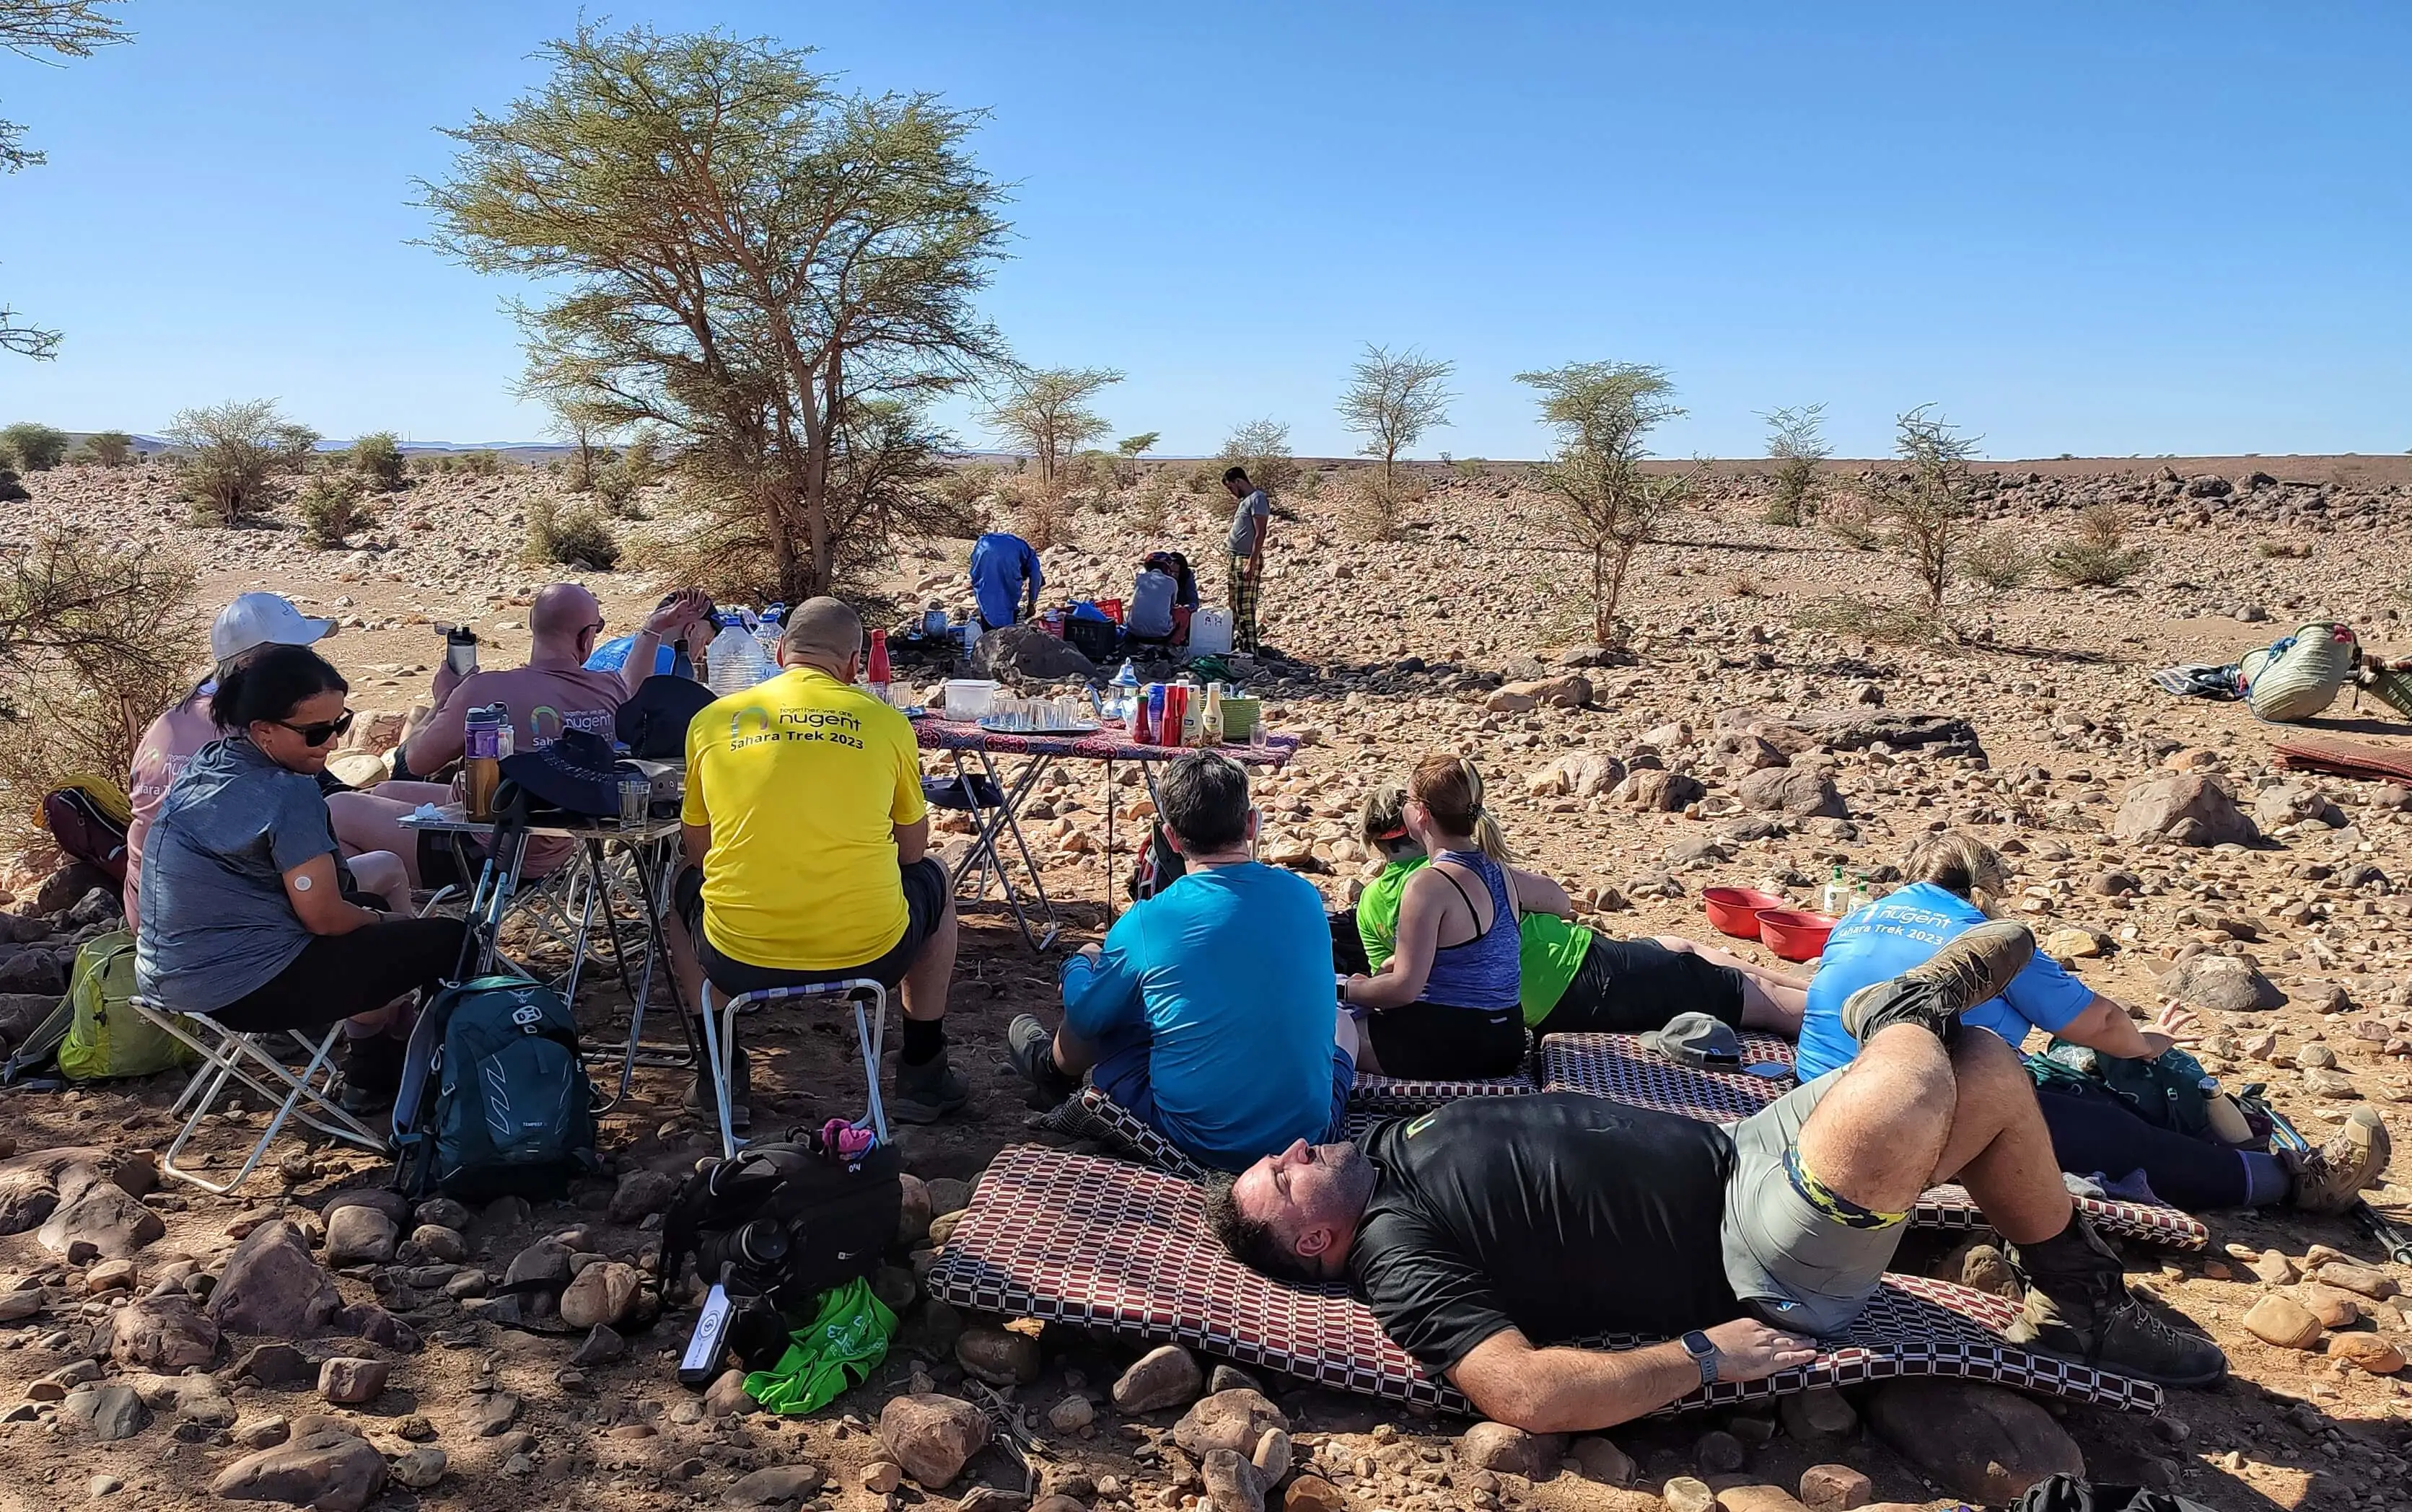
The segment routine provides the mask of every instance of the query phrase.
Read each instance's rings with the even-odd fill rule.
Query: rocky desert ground
[[[2349,1222],[2219,1212],[2200,1255],[2129,1247],[2130,1277],[2228,1349],[2234,1378],[2144,1418],[1913,1382],[1885,1417],[1922,1426],[1879,1435],[1864,1393],[1550,1443],[1173,1359],[1127,1383],[1136,1349],[919,1299],[915,1276],[995,1151],[1034,1136],[1001,1040],[1015,1011],[1052,1011],[1052,974],[993,908],[972,908],[949,1022],[978,1091],[971,1117],[903,1137],[916,1183],[881,1293],[904,1305],[897,1345],[868,1384],[802,1422],[754,1412],[728,1385],[698,1398],[671,1378],[692,1310],[642,1326],[626,1296],[655,1254],[660,1206],[712,1142],[680,1107],[685,1073],[648,1070],[603,1125],[614,1174],[547,1207],[394,1203],[366,1154],[288,1138],[234,1201],[154,1179],[177,1079],[1,1095],[0,1441],[0,1506],[199,1507],[234,1494],[335,1507],[1019,1507],[1023,1476],[942,1407],[886,1404],[911,1392],[966,1399],[990,1379],[1053,1452],[1037,1465],[1046,1512],[1186,1507],[1201,1497],[1202,1449],[1281,1426],[1290,1471],[1265,1500],[1300,1511],[1724,1506],[1736,1512],[1978,1499],[1988,1476],[2081,1459],[2096,1479],[2167,1489],[2224,1510],[2412,1506],[2412,1400],[2397,1373],[2412,1341],[2396,1292],[2412,1281]],[[2410,652],[2412,459],[2244,458],[1988,464],[1981,510],[2038,545],[2067,536],[2082,505],[2116,503],[2150,563],[2120,587],[1955,592],[1956,643],[1878,640],[1812,609],[1834,595],[1905,601],[1914,590],[1901,558],[1765,520],[1766,481],[1730,465],[1636,563],[1628,656],[1591,648],[1580,560],[1547,548],[1547,500],[1512,468],[1434,470],[1398,540],[1362,545],[1343,527],[1346,472],[1281,498],[1254,689],[1305,747],[1263,790],[1268,853],[1346,903],[1366,869],[1350,823],[1360,791],[1435,748],[1480,762],[1514,844],[1612,933],[1704,933],[1703,887],[1755,885],[1809,904],[1834,866],[1876,881],[1918,833],[1962,826],[2011,854],[2020,915],[2101,991],[2142,1012],[2188,1000],[2210,1024],[2205,1064],[2229,1082],[2258,1081],[2316,1139],[2360,1104],[2412,1137],[2412,789],[2275,771],[2269,727],[2235,705],[2165,697],[2145,678],[2159,664],[2225,661],[2310,617],[2349,621],[2372,650]],[[525,502],[554,483],[539,472],[419,479],[346,551],[309,550],[294,529],[195,530],[164,467],[40,473],[0,541],[54,524],[172,546],[202,569],[202,603],[269,587],[346,624],[327,649],[355,681],[354,707],[400,714],[424,697],[440,620],[474,624],[494,666],[524,653],[527,595],[556,574],[519,560]],[[1061,768],[1027,814],[1073,941],[1096,936],[1125,861],[1101,856],[1110,809],[1125,844],[1146,811],[1138,780]],[[1120,593],[1147,546],[1184,545],[1220,595],[1221,493],[1174,490],[1161,535],[1141,535],[1129,499],[1082,513],[1044,559],[1052,593]],[[752,1020],[758,1129],[854,1110],[860,1076],[833,1023]],[[68,945],[109,920],[23,865],[7,874],[8,1032],[21,1034]],[[963,605],[962,541],[909,550],[884,587],[899,603]],[[572,1276],[549,1334],[501,1326],[489,1292],[507,1279]],[[662,591],[632,552],[626,573],[584,576],[622,630]],[[2348,694],[2315,727],[2412,747],[2412,727]],[[1920,1240],[1901,1262],[1962,1276],[1967,1255]],[[2403,1162],[2373,1202],[2412,1225]],[[219,1160],[257,1127],[249,1113],[208,1132]],[[2270,1326],[2274,1297],[2313,1315],[2306,1334]],[[607,992],[586,1008],[598,1040],[622,1032]],[[1834,464],[1824,487],[1847,497],[1861,464]]]

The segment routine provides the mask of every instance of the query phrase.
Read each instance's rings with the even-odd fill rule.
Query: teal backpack
[[[2207,1084],[2217,1085],[2196,1058],[2175,1047],[2151,1061],[2112,1056],[2054,1037],[2043,1053],[2024,1056],[2032,1077],[2038,1085],[2107,1094],[2151,1124],[2196,1138],[2212,1139]]]
[[[558,1197],[573,1177],[599,1172],[593,1088],[582,1066],[575,1023],[559,995],[548,987],[518,976],[493,976],[446,987],[422,1012],[414,1031],[394,1113],[398,1188],[409,1194],[437,1191],[463,1201],[484,1201],[510,1194],[536,1199]]]

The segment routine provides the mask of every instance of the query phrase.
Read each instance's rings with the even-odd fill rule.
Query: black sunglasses
[[[302,737],[305,743],[313,747],[322,746],[344,735],[353,726],[355,713],[347,709],[336,720],[300,725],[281,720],[272,722]]]

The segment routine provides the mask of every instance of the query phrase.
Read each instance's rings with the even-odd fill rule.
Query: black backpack
[[[1128,883],[1128,893],[1133,902],[1144,902],[1155,896],[1186,873],[1186,860],[1172,844],[1161,819],[1151,821],[1148,840],[1136,859]]]
[[[893,1147],[875,1143],[850,1157],[819,1129],[795,1128],[781,1141],[749,1145],[732,1159],[711,1163],[690,1177],[664,1216],[658,1293],[666,1308],[691,1255],[705,1285],[723,1284],[741,1319],[751,1314],[763,1342],[785,1348],[787,1328],[781,1317],[808,1318],[822,1292],[874,1274],[885,1251],[895,1240],[902,1210],[901,1161]],[[734,1320],[728,1331],[729,1346],[744,1358],[752,1329]]]

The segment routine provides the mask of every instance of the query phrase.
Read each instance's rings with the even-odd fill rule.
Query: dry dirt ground
[[[1511,841],[1615,933],[1705,932],[1698,893],[1719,883],[1767,887],[1809,903],[1832,865],[1877,874],[1919,833],[1948,823],[2010,848],[2022,917],[2097,936],[2081,970],[2097,989],[2147,1011],[2182,950],[2248,956],[2289,1001],[2272,1010],[2215,1015],[2206,1060],[2231,1081],[2257,1080],[2315,1138],[2361,1102],[2412,1141],[2412,796],[2380,785],[2280,775],[2267,760],[2274,734],[2237,706],[2165,698],[2144,681],[2157,664],[2226,660],[2309,616],[2348,619],[2374,649],[2404,650],[2412,472],[2400,458],[2009,464],[1985,507],[2043,543],[2068,534],[2077,504],[2119,502],[2152,562],[2122,588],[1955,594],[1962,646],[1885,644],[1793,624],[1807,604],[1836,593],[1909,598],[1901,560],[1762,521],[1764,486],[1735,469],[1639,559],[1628,605],[1638,665],[1588,668],[1590,706],[1493,712],[1497,683],[1553,674],[1589,638],[1580,560],[1545,549],[1547,500],[1516,477],[1437,472],[1397,541],[1360,545],[1342,528],[1346,474],[1283,499],[1263,603],[1272,719],[1309,743],[1262,795],[1270,850],[1346,903],[1365,867],[1349,821],[1360,790],[1434,748],[1471,755],[1490,776]],[[0,1240],[0,1292],[41,1284],[43,1311],[0,1329],[0,1505],[196,1506],[268,1418],[335,1413],[390,1456],[432,1442],[449,1462],[431,1490],[386,1489],[380,1505],[625,1509],[718,1503],[747,1469],[806,1462],[829,1471],[816,1505],[868,1509],[879,1405],[925,1374],[943,1391],[961,1379],[945,1309],[919,1308],[874,1381],[809,1422],[708,1416],[670,1377],[687,1314],[634,1335],[625,1361],[570,1368],[575,1341],[501,1329],[382,1267],[343,1272],[346,1301],[382,1301],[421,1339],[413,1353],[332,1337],[302,1341],[309,1358],[355,1353],[391,1360],[391,1384],[365,1407],[329,1407],[308,1385],[270,1389],[235,1379],[231,1340],[214,1366],[239,1417],[230,1431],[161,1409],[137,1435],[103,1444],[46,1403],[7,1411],[38,1378],[85,1356],[94,1325],[125,1299],[124,1273],[66,1265],[28,1232]],[[2130,1273],[2228,1348],[2235,1378],[2217,1391],[2175,1394],[2158,1424],[2077,1407],[2061,1416],[2099,1479],[2163,1485],[2223,1509],[2412,1505],[2412,1396],[2331,1354],[2261,1343],[2238,1320],[2272,1285],[2245,1266],[2272,1249],[2301,1265],[2317,1244],[2375,1263],[2371,1241],[2346,1223],[2215,1213],[2204,1255],[2130,1251]],[[163,471],[40,474],[0,539],[55,523],[170,544],[201,565],[204,604],[266,587],[346,623],[327,649],[355,680],[355,708],[401,712],[423,697],[441,620],[475,624],[493,667],[523,653],[526,594],[554,574],[520,565],[521,505],[543,476],[419,481],[349,552],[308,550],[290,528],[194,531]],[[1350,1507],[1646,1506],[1665,1478],[1700,1473],[1702,1418],[1629,1426],[1610,1435],[1640,1467],[1631,1490],[1565,1473],[1537,1483],[1468,1471],[1449,1459],[1461,1425],[1266,1381]],[[1052,962],[1033,957],[994,909],[971,908],[949,1023],[977,1092],[970,1117],[906,1137],[908,1161],[945,1211],[1002,1144],[1031,1137],[1001,1038],[1013,1013],[1052,1010]],[[1720,737],[1720,712],[1863,712],[1949,713],[1973,723],[1983,760],[1875,748],[1821,754],[1847,818],[1750,813],[1737,796],[1754,747]],[[1094,1427],[1060,1434],[1056,1486],[1101,1507],[1181,1505],[1168,1414],[1126,1420],[1101,1399],[1133,1352],[1050,1330],[1041,1378],[1016,1394],[1038,1415],[1075,1392],[1100,1401]],[[234,1233],[279,1213],[313,1226],[332,1198],[383,1174],[365,1155],[289,1142],[236,1201],[169,1186],[147,1199],[167,1227],[136,1259],[133,1294],[222,1263]],[[22,1152],[86,1145],[125,1155],[165,1146],[174,1085],[0,1095],[0,1127]],[[1140,792],[1069,771],[1030,811],[1072,943],[1101,931],[1115,873],[1097,854],[1107,805],[1132,815]],[[750,1020],[759,1129],[854,1112],[861,1080],[834,1024]],[[2122,794],[2175,763],[2219,774],[2265,822],[2259,844],[2202,849],[2111,838]],[[490,1211],[469,1226],[466,1269],[496,1276],[531,1241],[574,1228],[573,1248],[642,1263],[654,1234],[610,1216],[608,1181],[536,1212]],[[1742,1422],[1747,1480],[1787,1488],[1816,1460],[1858,1465],[1880,1500],[1929,1503],[1943,1493],[1872,1434],[1809,1446]],[[679,1106],[684,1073],[649,1070],[603,1129],[618,1171],[685,1169],[709,1145]],[[1045,554],[1052,592],[1122,592],[1145,544],[1127,499]],[[1670,813],[1534,780],[1561,758],[1588,755],[1689,774],[1704,792]],[[1193,546],[1210,600],[1221,594],[1222,494],[1175,490],[1161,540]],[[904,602],[963,604],[961,541],[907,553],[887,588]],[[585,576],[622,631],[662,586],[621,573]],[[2384,705],[2346,697],[2319,726],[2412,745]],[[1018,1491],[1020,1478],[991,1450],[951,1487],[894,1494],[940,1505],[983,1484]],[[2394,1304],[2372,1301],[2355,1329],[2412,1343]],[[618,1034],[625,1004],[599,992],[586,1010],[597,1039]],[[2372,1197],[2402,1215],[2412,1198],[2401,1175]],[[478,1436],[503,1395],[520,1402],[507,1427]],[[2263,795],[2299,782],[2333,806]],[[248,1135],[232,1120],[207,1136],[222,1151]],[[1858,464],[1834,466],[1828,488],[1847,494]]]

